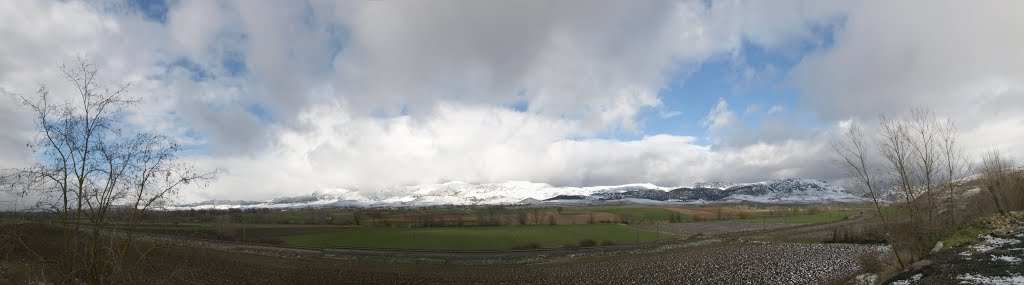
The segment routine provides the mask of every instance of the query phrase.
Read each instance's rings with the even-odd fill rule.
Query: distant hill
[[[602,203],[614,201],[691,204],[746,202],[777,204],[855,203],[870,201],[843,188],[823,181],[810,179],[782,179],[754,183],[732,184],[723,183],[699,184],[694,187],[662,187],[651,184],[632,184],[612,186],[577,187],[555,187],[548,184],[518,181],[484,184],[474,184],[459,182],[414,186],[392,187],[364,194],[359,192],[342,189],[320,190],[307,195],[284,197],[263,201],[214,200],[197,203],[172,206],[168,209],[283,208],[362,206],[391,206],[406,207],[442,205],[538,204],[567,202],[578,203]]]

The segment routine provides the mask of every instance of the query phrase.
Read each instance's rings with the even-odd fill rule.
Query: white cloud
[[[186,55],[193,58],[205,58],[212,42],[216,40],[225,25],[225,13],[216,1],[187,0],[179,3],[175,9],[170,10],[167,16],[169,33],[174,42],[181,47]]]
[[[770,115],[777,114],[782,112],[786,109],[783,106],[779,105],[772,105],[767,112]]]
[[[1024,52],[1024,35],[1014,27],[1024,26],[1024,19],[1015,12],[1024,9],[1022,2],[978,1],[969,3],[909,1],[881,4],[864,2],[842,8],[845,21],[833,34],[834,44],[829,48],[820,49],[804,58],[790,73],[790,79],[806,98],[802,108],[812,110],[817,117],[825,121],[833,121],[856,117],[870,121],[880,114],[900,115],[914,108],[929,108],[940,116],[956,121],[963,134],[961,138],[972,153],[992,148],[1010,152],[1023,147],[1024,128],[1016,127],[1024,112]]]
[[[701,122],[702,126],[713,130],[723,128],[729,125],[735,121],[736,117],[735,113],[730,110],[727,101],[723,98],[720,97],[717,104],[711,109],[707,115]]]
[[[300,116],[311,127],[302,131],[280,129],[272,151],[248,156],[203,161],[205,165],[229,170],[226,176],[194,199],[228,197],[236,193],[246,193],[247,197],[268,198],[287,193],[303,193],[314,189],[340,187],[369,191],[392,185],[435,183],[453,180],[472,182],[489,182],[515,180],[541,181],[559,185],[594,185],[649,182],[665,185],[687,185],[700,181],[739,181],[796,176],[831,178],[833,173],[803,166],[814,162],[827,149],[815,141],[787,141],[776,144],[761,144],[717,150],[696,144],[695,137],[658,135],[627,141],[600,139],[566,139],[584,134],[576,121],[517,112],[502,108],[442,104],[423,119],[417,120],[407,115],[384,120],[363,118],[346,113],[342,105],[324,105]]]
[[[749,104],[744,112],[744,114],[748,115],[751,114],[758,112],[761,110],[761,106],[756,104],[751,104],[750,106]]]
[[[791,76],[797,87],[804,91],[810,104],[823,118],[834,119],[865,114],[898,113],[914,107],[928,107],[940,114],[948,114],[972,127],[988,118],[981,113],[1024,111],[1024,54],[1019,52],[1024,46],[1024,35],[1014,28],[1024,24],[1024,19],[1014,12],[1024,8],[1024,2],[980,1],[968,4],[952,2],[927,3],[925,8],[918,2],[910,1],[883,5],[860,4],[848,7],[846,21],[834,34],[834,46],[806,56],[792,72]]]
[[[350,41],[334,62],[337,68],[336,86],[351,104],[361,110],[430,109],[432,104],[448,100],[487,104],[505,104],[526,101],[530,112],[547,115],[570,116],[586,121],[585,126],[597,130],[615,128],[630,130],[637,128],[635,117],[641,111],[660,106],[661,102],[657,95],[666,84],[668,75],[677,69],[692,67],[709,56],[728,50],[736,45],[726,25],[710,17],[710,11],[698,3],[655,2],[633,3],[602,1],[580,5],[573,3],[544,4],[528,1],[501,3],[439,1],[424,3],[380,1],[346,8],[342,20],[350,30]]]
[[[683,114],[683,112],[679,111],[664,110],[660,110],[658,114],[659,114],[659,117],[663,119],[667,119],[677,117]]]

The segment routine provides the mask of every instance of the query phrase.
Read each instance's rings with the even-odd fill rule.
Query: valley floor
[[[198,241],[207,245],[179,243],[158,249],[147,258],[142,271],[143,283],[178,284],[344,284],[357,283],[480,284],[705,284],[828,284],[841,283],[860,273],[863,256],[885,255],[885,250],[882,246],[814,243],[812,239],[801,242],[782,242],[768,232],[803,231],[822,232],[830,230],[831,226],[802,225],[773,231],[751,233],[745,238],[711,236],[658,247],[596,254],[571,254],[559,257],[535,259],[517,263],[497,262],[458,263],[427,259],[421,260],[353,257],[345,255],[338,256],[317,250],[283,249],[275,254],[266,254],[275,248],[216,247],[217,242]],[[55,230],[35,227],[29,234],[36,238],[27,241],[32,248],[55,249],[59,238]],[[711,225],[724,222],[706,222],[693,225]]]

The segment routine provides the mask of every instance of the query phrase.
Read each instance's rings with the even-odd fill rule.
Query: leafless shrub
[[[984,155],[977,171],[980,175],[980,179],[981,188],[985,190],[1000,214],[1006,215],[1009,210],[1020,209],[1024,206],[1024,186],[1021,172],[1014,168],[1013,162],[1005,157],[998,151],[990,151]]]
[[[593,247],[597,245],[597,242],[591,239],[584,239],[579,242],[579,246],[582,247]]]

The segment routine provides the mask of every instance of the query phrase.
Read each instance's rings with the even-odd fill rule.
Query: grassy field
[[[765,222],[770,223],[822,223],[838,221],[852,217],[859,213],[857,211],[831,211],[829,212],[825,212],[805,215],[787,216],[773,217],[759,218],[743,219],[739,221],[757,223]]]
[[[226,240],[303,246],[465,250],[504,250],[518,248],[575,246],[585,239],[597,244],[612,243],[619,244],[651,241],[659,237],[658,233],[636,229],[618,223],[642,224],[658,223],[647,230],[677,225],[673,215],[683,221],[734,220],[751,223],[820,223],[838,221],[854,215],[858,211],[817,208],[776,206],[763,208],[745,206],[715,207],[668,207],[633,205],[618,206],[576,206],[531,208],[487,208],[471,207],[459,208],[387,209],[304,209],[283,211],[267,210],[256,212],[208,212],[196,211],[176,213],[182,216],[152,220],[135,228],[139,232],[185,236],[192,238]],[[494,222],[484,226],[479,226],[482,219]],[[354,217],[360,217],[360,225],[355,223]],[[660,238],[671,238],[666,234],[661,234]]]
[[[525,226],[418,228],[405,229],[401,228],[353,228],[329,233],[289,236],[281,237],[285,244],[303,246],[333,246],[379,248],[456,250],[505,250],[534,243],[542,247],[558,247],[568,245],[578,245],[581,240],[588,239],[593,240],[600,244],[607,241],[620,244],[624,243],[645,242],[653,241],[660,234],[654,232],[634,229],[623,225],[610,224],[598,224],[594,225]],[[663,239],[669,237],[663,233],[659,236]]]

